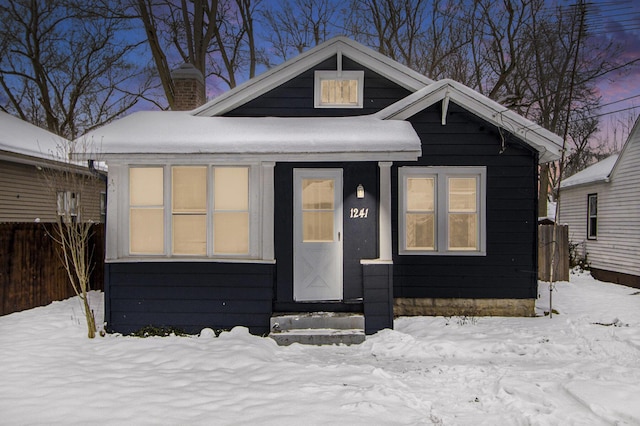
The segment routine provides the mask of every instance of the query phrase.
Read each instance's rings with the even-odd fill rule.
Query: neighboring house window
[[[101,223],[105,223],[106,221],[106,210],[107,206],[106,205],[107,202],[106,197],[106,193],[101,191],[100,196],[100,219]]]
[[[167,172],[168,185],[164,183],[165,167],[130,167],[129,172],[130,199],[129,204],[129,252],[133,255],[145,255],[162,254],[200,256],[226,256],[233,255],[248,256],[251,252],[250,229],[251,216],[250,205],[250,167],[171,166]],[[165,217],[165,211],[170,212],[169,217]],[[172,242],[167,244],[164,236]]]
[[[362,108],[363,104],[363,97],[364,75],[364,71],[343,71],[339,73],[336,71],[315,71],[315,81],[314,106],[317,108]]]
[[[485,216],[486,168],[482,167],[400,167],[399,172],[399,234],[400,254],[447,254],[470,255],[485,254],[486,238]]]
[[[79,212],[80,194],[75,192],[69,191],[57,191],[57,213],[59,216],[63,216],[65,221],[75,222],[79,220],[78,214]]]
[[[597,239],[597,194],[588,194],[588,210],[587,239]]]

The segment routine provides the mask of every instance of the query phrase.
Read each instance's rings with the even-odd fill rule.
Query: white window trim
[[[145,259],[196,260],[200,259],[221,260],[247,260],[260,259],[263,249],[261,240],[263,235],[261,217],[262,200],[261,195],[261,177],[262,171],[260,165],[255,163],[247,164],[237,163],[203,164],[188,162],[173,162],[160,164],[139,163],[126,164],[120,171],[118,178],[120,190],[119,197],[121,207],[119,216],[122,226],[117,227],[116,233],[120,242],[117,259]],[[172,254],[172,220],[171,197],[171,171],[173,166],[207,166],[207,256],[182,254],[178,255]],[[249,252],[245,254],[224,254],[214,253],[213,240],[212,204],[213,200],[213,167],[247,167],[249,171]],[[163,167],[164,181],[163,192],[164,218],[164,249],[162,254],[130,254],[129,215],[130,208],[129,187],[129,169],[136,167]],[[115,260],[113,256],[109,257]]]
[[[421,255],[440,256],[444,255],[467,256],[486,256],[486,167],[469,166],[449,167],[410,166],[410,167],[398,167],[398,254],[403,255]],[[447,245],[448,238],[447,189],[447,177],[470,177],[472,176],[479,177],[478,206],[478,250],[448,250]],[[436,199],[435,250],[406,250],[406,182],[408,177],[436,177]]]
[[[364,71],[315,71],[314,76],[314,108],[363,108],[364,90]],[[358,98],[357,105],[339,104],[323,104],[321,101],[321,80],[357,80],[358,88]]]

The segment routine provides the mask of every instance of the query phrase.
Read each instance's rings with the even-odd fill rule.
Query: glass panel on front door
[[[302,179],[302,216],[303,242],[329,242],[334,241],[334,216],[335,183],[333,179]]]

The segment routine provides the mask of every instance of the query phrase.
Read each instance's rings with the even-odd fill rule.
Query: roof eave
[[[498,127],[502,128],[515,135],[526,142],[539,152],[539,163],[545,163],[559,159],[562,145],[562,138],[482,95],[452,80],[446,79],[434,83],[417,92],[374,114],[377,118],[384,119],[405,120],[428,107],[442,100],[446,97],[476,115]]]

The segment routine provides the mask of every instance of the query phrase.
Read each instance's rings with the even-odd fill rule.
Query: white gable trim
[[[443,79],[420,90],[378,112],[374,116],[381,119],[405,120],[437,102],[451,100],[476,115],[498,127],[508,131],[526,142],[540,153],[540,163],[544,163],[558,159],[562,148],[562,138],[475,91],[453,80]]]
[[[191,112],[191,114],[199,116],[215,116],[223,114],[240,106],[254,99],[288,81],[305,71],[335,55],[343,55],[355,61],[411,91],[416,91],[433,82],[426,77],[373,50],[345,37],[336,37],[303,53],[296,57],[281,64],[219,96]]]
[[[625,153],[633,143],[638,143],[638,139],[640,139],[640,118],[638,118],[635,123],[629,135],[625,144],[621,150],[619,155],[608,177],[609,178],[614,178],[621,160],[625,154]]]

